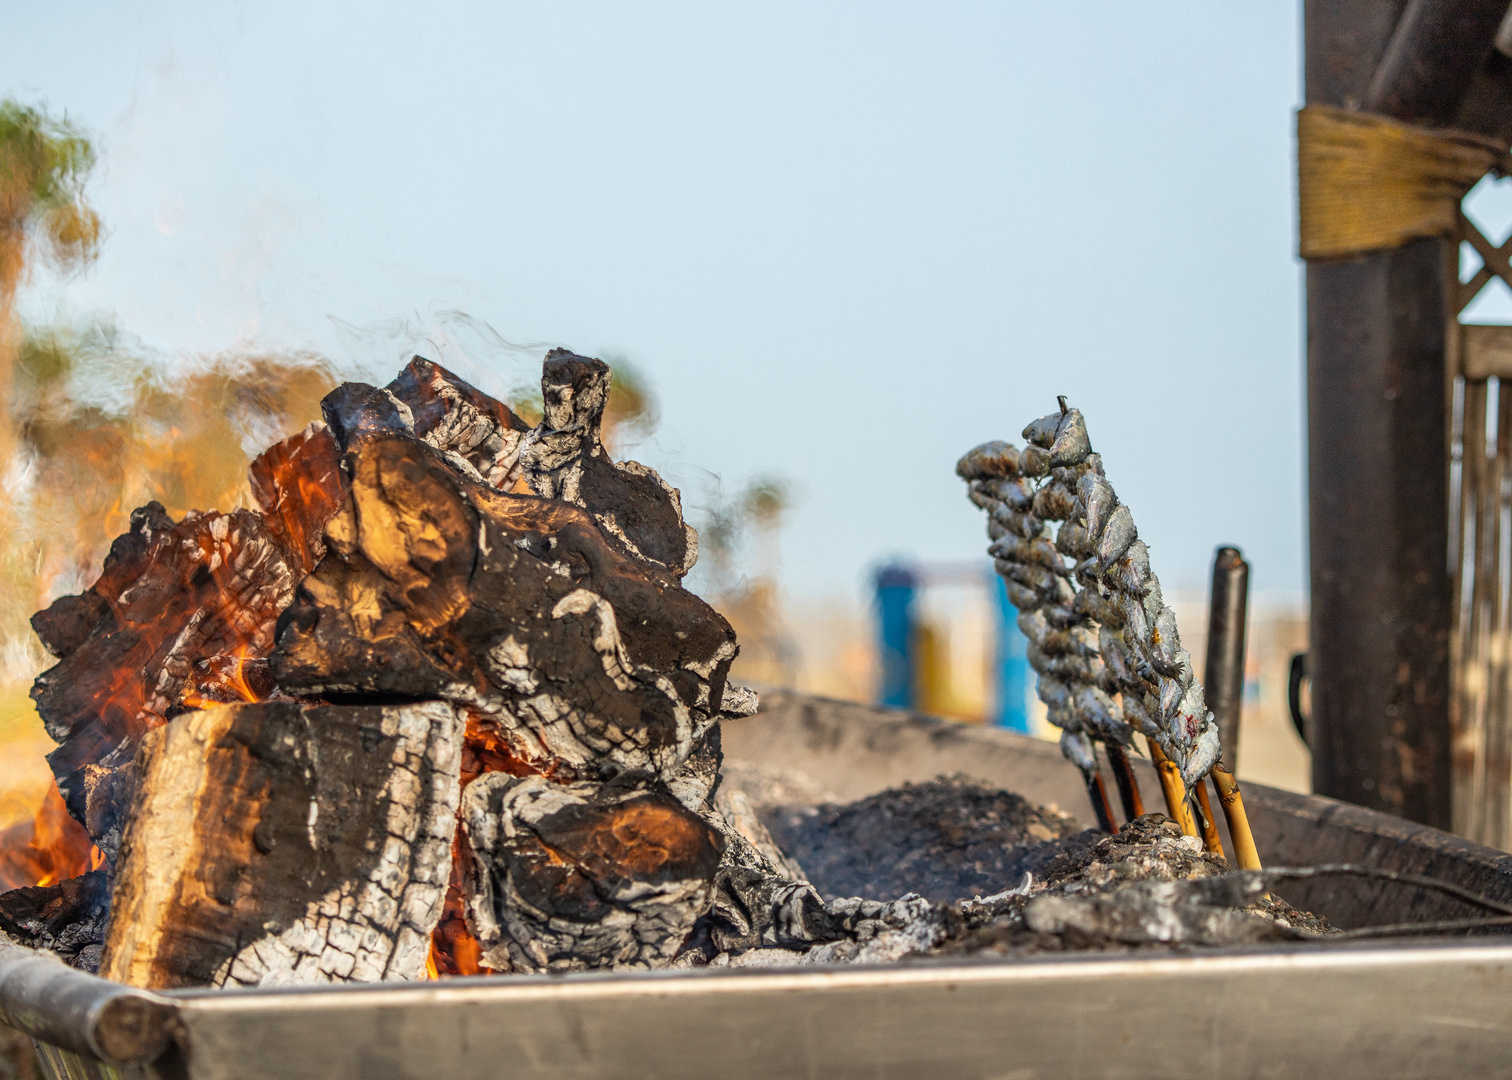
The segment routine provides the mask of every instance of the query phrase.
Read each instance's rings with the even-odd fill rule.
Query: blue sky
[[[33,315],[106,313],[154,347],[187,356],[238,347],[313,348],[377,376],[418,348],[492,389],[520,383],[549,344],[628,357],[652,379],[661,400],[661,429],[635,455],[664,471],[697,506],[713,486],[776,471],[794,480],[799,497],[782,540],[788,589],[799,596],[854,592],[877,560],[896,553],[943,561],[981,557],[984,527],[951,468],[975,442],[1010,436],[1065,395],[1084,410],[1113,482],[1133,510],[1167,587],[1203,589],[1214,545],[1237,542],[1252,559],[1257,590],[1298,593],[1304,588],[1305,538],[1299,264],[1294,255],[1292,116],[1299,88],[1298,6],[1278,3],[635,3],[113,3],[24,6],[0,40],[0,92],[67,112],[96,135],[102,155],[94,196],[110,231],[96,267],[67,283],[38,277],[26,302]]]

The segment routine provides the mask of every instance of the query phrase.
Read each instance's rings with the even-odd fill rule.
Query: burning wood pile
[[[599,435],[611,377],[604,363],[557,349],[544,361],[542,422],[533,428],[477,389],[419,357],[386,389],[348,382],[322,401],[325,420],[267,450],[250,467],[257,509],[195,513],[173,522],[156,503],[137,511],[89,591],[61,599],[33,619],[37,634],[60,662],[37,679],[33,696],[57,748],[49,757],[64,803],[95,844],[101,868],[61,890],[19,890],[0,906],[0,926],[40,945],[62,942],[77,964],[138,986],[249,985],[667,965],[679,953],[832,941],[854,931],[806,885],[780,874],[713,807],[720,719],[752,713],[756,695],[726,681],[737,643],[727,621],[681,585],[698,552],[675,491],[648,467],[610,460]]]
[[[250,986],[706,964],[884,959],[943,948],[993,921],[1026,917],[1004,877],[1050,870],[1093,843],[1064,817],[1005,794],[957,786],[877,797],[929,834],[954,820],[952,847],[922,841],[918,859],[956,867],[911,881],[902,861],[881,877],[869,855],[848,889],[816,889],[803,869],[834,863],[801,837],[779,846],[740,784],[721,785],[720,721],[754,713],[757,695],[727,680],[738,647],[728,622],[681,584],[698,555],[676,491],[644,465],[612,461],[599,434],[611,378],[603,362],[556,349],[544,360],[542,421],[534,427],[447,370],[418,357],[386,388],[347,382],[322,401],[324,419],[265,451],[250,467],[255,509],[194,512],[175,522],[155,502],[135,512],[92,587],[35,615],[34,630],[60,662],[37,678],[32,695],[58,749],[48,755],[64,805],[94,846],[88,873],[0,895],[0,930],[112,978],[143,987]],[[1077,412],[1032,425],[1031,448],[981,447],[962,463],[975,497],[993,510],[994,546],[1034,647],[1042,691],[1093,791],[1101,791],[1091,738],[1122,752],[1131,716],[1169,754],[1175,784],[1197,781],[1215,758],[1196,685],[1127,514],[1105,483]],[[1119,851],[1158,870],[1178,832],[1144,818]],[[972,881],[997,898],[951,907]],[[1071,589],[1060,551],[1078,557],[1082,591]],[[859,857],[866,829],[830,839]],[[1052,547],[1042,521],[1067,519]],[[836,820],[871,820],[866,806]]]

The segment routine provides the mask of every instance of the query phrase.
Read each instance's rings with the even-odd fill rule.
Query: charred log
[[[519,444],[531,427],[504,405],[435,363],[416,355],[402,373],[385,389],[410,409],[414,434],[444,453],[458,453],[487,483],[506,491],[519,475]]]
[[[328,556],[301,586],[284,617],[271,665],[280,687],[294,693],[442,698],[473,706],[498,730],[516,739],[525,758],[558,763],[580,776],[605,776],[630,769],[670,776],[721,712],[729,663],[735,655],[734,633],[722,617],[669,574],[623,550],[579,507],[553,500],[508,494],[461,476],[437,450],[414,438],[386,435],[354,442],[345,461],[352,479],[349,501],[327,526]]]
[[[620,540],[629,550],[681,579],[697,560],[697,534],[683,520],[679,494],[654,471],[633,461],[614,463],[602,443],[600,428],[612,377],[605,363],[557,348],[546,356],[542,381],[543,421],[526,439],[519,453],[528,484],[539,496],[583,506],[606,532]]]
[[[35,630],[60,662],[37,678],[32,693],[49,735],[61,745],[48,756],[71,814],[85,820],[84,765],[115,767],[130,761],[141,735],[166,721],[182,704],[196,661],[217,654],[265,655],[272,645],[274,621],[292,598],[297,574],[289,556],[256,512],[192,513],[174,523],[156,502],[133,513],[131,530],[113,543],[101,576],[84,599],[60,601],[34,620]],[[84,613],[96,616],[85,633]]]
[[[345,480],[338,467],[337,445],[324,425],[314,424],[260,454],[249,469],[252,491],[262,511],[191,513],[175,523],[156,501],[132,513],[130,530],[114,541],[98,581],[82,595],[61,598],[31,620],[40,640],[61,662],[38,677],[32,692],[50,736],[61,745],[48,757],[72,816],[87,821],[85,767],[115,768],[131,760],[140,737],[184,707],[225,700],[258,700],[269,687],[266,673],[255,669],[272,645],[275,620],[292,598],[295,584],[323,553],[322,532],[326,521],[344,499]]]
[[[345,499],[345,478],[340,469],[340,452],[326,424],[311,423],[301,432],[274,445],[254,460],[249,469],[252,493],[272,534],[292,556],[300,574],[308,573],[324,553],[323,527]]]
[[[293,704],[226,706],[185,714],[142,740],[136,808],[122,844],[103,971],[109,977],[143,987],[412,979],[424,976],[429,936],[440,918],[455,828],[463,718],[448,705],[432,703],[389,707],[300,706]]]
[[[478,871],[479,895],[472,911],[486,965],[495,970],[531,972],[662,966],[670,962],[708,905],[723,846],[720,834],[647,775],[626,774],[606,783],[554,784],[543,779],[490,774],[470,785],[463,799],[463,821]]]
[[[104,871],[98,870],[50,886],[18,888],[0,895],[0,929],[18,943],[33,948],[52,950],[72,966],[93,973],[98,970],[105,937],[109,906],[109,887]]]

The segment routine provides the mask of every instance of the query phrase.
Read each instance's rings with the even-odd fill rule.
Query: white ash
[[[389,803],[388,837],[380,861],[363,882],[348,883],[311,903],[304,918],[248,944],[223,965],[213,982],[218,986],[269,986],[352,981],[413,980],[425,978],[430,935],[440,917],[446,890],[460,794],[459,779],[464,717],[446,703],[429,702],[384,709],[382,733],[398,737],[391,778],[379,798]],[[311,832],[319,806],[311,804]]]
[[[823,917],[831,921],[834,939],[804,948],[794,943],[727,948],[712,957],[679,957],[679,966],[703,963],[733,967],[885,962],[932,955],[1026,955],[1050,951],[1234,945],[1258,941],[1312,938],[1332,932],[1325,922],[1272,896],[1250,904],[1214,890],[1202,891],[1194,883],[1229,873],[1228,865],[1162,815],[1153,813],[1128,824],[1117,837],[1090,832],[1034,842],[1026,850],[1042,849],[1037,871],[1021,873],[985,894],[933,902],[911,892],[891,901],[830,897],[823,903]],[[795,809],[762,803],[761,792],[785,794],[805,786],[800,774],[783,774],[781,781],[761,767],[735,762],[724,780],[737,775],[750,786],[745,797],[759,817]],[[871,798],[880,803],[909,789],[894,789]]]

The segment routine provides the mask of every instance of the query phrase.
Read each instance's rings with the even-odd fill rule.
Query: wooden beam
[[[1374,72],[1364,103],[1365,109],[1405,121],[1436,126],[1448,126],[1461,110],[1476,75],[1492,51],[1497,32],[1507,12],[1506,0],[1410,0],[1398,21],[1390,41]]]
[[[1466,379],[1483,381],[1493,376],[1503,380],[1512,379],[1512,326],[1498,325],[1468,325],[1463,328],[1464,340],[1464,350],[1462,358],[1463,372]]]
[[[1308,264],[1307,323],[1313,784],[1317,792],[1442,827],[1450,825],[1449,631],[1452,607],[1448,555],[1447,331],[1457,307],[1456,250],[1451,240],[1425,239],[1359,258]],[[1304,9],[1307,103],[1369,109],[1416,123],[1446,125],[1456,116],[1487,56],[1506,3],[1460,3],[1432,0],[1387,5],[1369,0],[1309,0]]]

